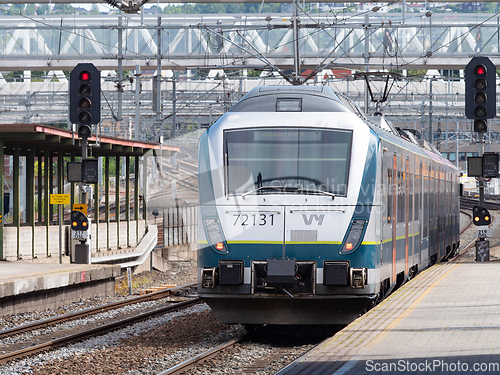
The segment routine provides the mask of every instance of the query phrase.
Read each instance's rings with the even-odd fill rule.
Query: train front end
[[[199,212],[198,291],[223,323],[262,324],[347,324],[373,303],[379,287],[380,234],[377,230],[377,170],[378,138],[362,120],[351,111],[327,88],[277,88],[256,88],[202,135],[199,148]]]

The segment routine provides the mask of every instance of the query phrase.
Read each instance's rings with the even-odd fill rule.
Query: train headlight
[[[213,250],[219,253],[223,254],[227,254],[228,252],[225,239],[223,235],[221,226],[218,218],[210,217],[205,217],[204,220],[204,226],[208,241]]]
[[[343,241],[340,253],[349,253],[357,249],[361,243],[366,227],[367,219],[353,219],[348,230],[347,235]]]
[[[278,98],[276,102],[276,112],[301,112],[302,110],[302,99],[300,98]]]

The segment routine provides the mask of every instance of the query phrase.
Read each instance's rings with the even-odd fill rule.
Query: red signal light
[[[477,65],[475,69],[476,75],[481,76],[485,75],[486,73],[486,69],[484,65]]]
[[[84,71],[84,72],[81,73],[80,77],[82,81],[89,81],[91,77],[89,72]]]

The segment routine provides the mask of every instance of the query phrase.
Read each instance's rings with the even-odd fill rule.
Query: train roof
[[[351,112],[358,116],[382,138],[397,143],[400,147],[416,150],[420,149],[420,153],[442,163],[452,165],[448,160],[444,159],[440,153],[433,145],[426,142],[418,131],[411,129],[402,129],[395,127],[382,116],[374,116],[366,117],[360,109],[348,97],[333,91],[329,86],[258,86],[253,89],[228,111],[231,112]],[[417,147],[409,146],[407,142]]]
[[[401,147],[410,149],[414,152],[419,149],[421,154],[425,155],[433,160],[447,165],[451,167],[456,168],[450,161],[443,157],[439,151],[431,144],[424,140],[422,133],[420,131],[413,129],[403,129],[394,126],[382,116],[371,116],[367,118],[367,122],[372,129],[378,134],[378,136],[392,143],[395,143]],[[409,147],[408,143],[413,145],[413,147]]]
[[[234,106],[230,110],[230,112],[291,112],[295,111],[300,112],[347,112],[352,111],[330,87],[322,86],[257,86],[246,95]]]

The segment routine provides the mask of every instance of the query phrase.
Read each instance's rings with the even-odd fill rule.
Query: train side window
[[[398,216],[397,221],[398,223],[402,222],[405,222],[405,218],[406,198],[406,185],[405,176],[403,172],[399,171],[398,174],[398,207],[397,212],[398,210]]]
[[[415,202],[414,204],[415,210],[413,215],[414,219],[412,220],[418,220],[420,217],[420,184],[422,180],[421,176],[417,174],[415,174],[415,186],[413,192],[414,198],[415,196]]]

